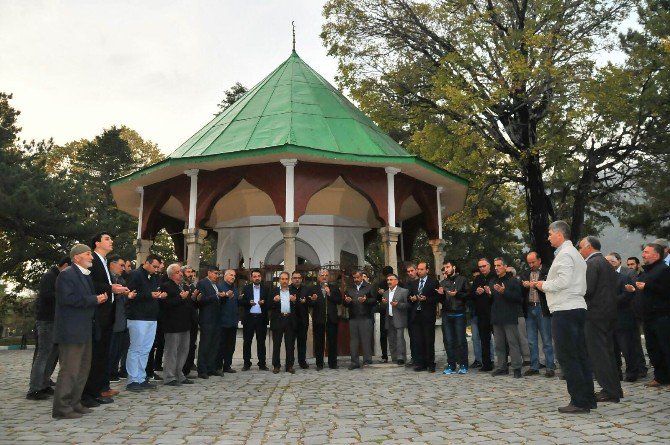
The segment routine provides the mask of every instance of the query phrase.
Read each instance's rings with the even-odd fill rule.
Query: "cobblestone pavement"
[[[624,383],[625,398],[618,404],[602,404],[588,415],[561,415],[556,408],[567,403],[566,383],[556,378],[548,379],[541,375],[517,380],[509,376],[495,377],[474,370],[466,375],[431,374],[389,364],[375,364],[360,370],[348,371],[346,358],[341,357],[339,370],[296,370],[296,374],[261,372],[256,369],[198,381],[193,385],[177,387],[159,387],[156,391],[133,393],[124,390],[124,380],[112,386],[123,391],[112,405],[101,406],[79,420],[52,420],[50,401],[27,401],[25,397],[32,351],[0,351],[0,401],[0,444],[243,444],[338,444],[361,443],[379,444],[414,443],[552,443],[559,444],[591,442],[620,443],[670,443],[670,390],[645,388],[642,383]]]

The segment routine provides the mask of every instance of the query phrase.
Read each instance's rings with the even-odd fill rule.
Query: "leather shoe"
[[[388,358],[382,358],[381,361],[381,363],[388,363]]]
[[[316,366],[316,370],[319,371],[323,370],[324,366],[323,364],[317,364]]]
[[[194,381],[189,379],[186,379],[180,382],[182,384],[194,384]]]
[[[360,365],[358,365],[352,364],[348,366],[348,370],[352,370],[360,368]]]
[[[397,360],[397,365],[402,366],[406,363],[405,362],[404,360]]]
[[[278,367],[274,367],[272,372],[275,374],[278,374],[280,372],[280,368]]]
[[[509,374],[509,370],[503,369],[497,369],[490,374],[493,376],[507,375]]]
[[[484,372],[488,372],[493,370],[493,367],[491,366],[481,366],[479,369],[479,371]]]
[[[570,403],[566,406],[558,408],[558,412],[563,413],[574,414],[589,413],[591,409],[587,408],[583,408],[575,406]]]
[[[537,375],[539,374],[539,370],[531,369],[527,369],[523,374],[523,376],[528,376]]]
[[[636,382],[638,379],[638,377],[636,376],[628,376],[623,379],[627,382]]]
[[[513,372],[513,377],[516,378],[522,378],[522,374],[520,369],[515,369]]]
[[[425,371],[427,368],[424,366],[416,366],[412,369],[417,372]]]
[[[605,393],[601,392],[600,392],[595,395],[596,402],[610,402],[619,403],[620,399],[619,398],[615,398]]]
[[[75,411],[71,411],[71,412],[60,414],[52,413],[52,417],[56,419],[77,419],[82,417],[82,414]]]
[[[45,400],[49,398],[49,395],[45,393],[40,391],[35,391],[37,392],[31,392],[26,395],[26,399],[31,400],[36,400],[34,401],[41,400]]]
[[[432,365],[427,368],[427,371],[431,373],[435,373],[436,369],[434,365]]]
[[[207,379],[210,377],[205,373],[198,373],[198,378],[203,379]]]
[[[92,398],[87,397],[81,399],[81,404],[85,407],[91,408],[100,406],[100,404],[97,400]]]
[[[42,393],[48,395],[53,395],[55,392],[53,388],[49,386],[39,391]]]
[[[545,372],[545,377],[549,378],[553,378],[555,375],[555,371],[551,369],[547,369]]]
[[[661,383],[654,379],[644,384],[645,387],[656,387],[654,388],[660,387],[665,385]]]
[[[225,373],[236,373],[237,371],[231,368],[227,368],[222,371]]]
[[[482,363],[476,360],[470,365],[469,369],[470,368],[473,369],[482,367]]]
[[[209,376],[219,376],[219,377],[223,376],[222,372],[217,370],[218,371],[213,371],[208,373]]]
[[[294,367],[290,366],[292,367],[290,367],[285,371],[290,373],[292,374],[295,374],[295,370]]]
[[[101,392],[100,395],[102,397],[111,397],[119,394],[119,391],[110,389],[111,390]]]
[[[244,365],[242,369],[242,371],[249,371],[251,367],[249,366],[251,365]]]
[[[301,363],[299,365],[301,369],[309,369],[310,365],[305,362]]]
[[[171,381],[163,384],[166,386],[177,386],[181,385],[175,380]]]
[[[109,404],[114,402],[114,401],[111,397],[107,397],[99,396],[101,397],[96,397],[95,400],[96,401],[101,404]]]
[[[74,411],[81,414],[88,414],[93,412],[93,410],[89,408],[84,407],[83,405],[81,405],[73,407]]]
[[[264,371],[269,371],[269,368],[265,365],[260,365],[259,368],[259,370]]]

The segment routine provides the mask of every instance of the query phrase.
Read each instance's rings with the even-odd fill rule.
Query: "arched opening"
[[[320,261],[319,256],[315,250],[306,242],[300,238],[296,238],[296,248],[297,266],[313,266],[315,267],[320,265]],[[269,265],[284,265],[284,241],[282,240],[274,245],[267,253],[264,264]]]

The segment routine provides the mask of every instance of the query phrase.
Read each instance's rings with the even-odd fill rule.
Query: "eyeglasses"
[[[486,267],[489,265],[484,264],[486,265],[478,265],[478,269],[479,268],[481,269]]]

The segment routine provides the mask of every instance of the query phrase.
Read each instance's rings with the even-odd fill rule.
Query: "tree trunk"
[[[539,160],[534,157],[530,157],[524,166],[526,170],[525,196],[530,237],[532,249],[536,251],[541,258],[543,263],[549,265],[552,261],[554,256],[553,249],[548,241],[548,227],[554,216],[553,208],[549,198],[546,193],[542,176],[542,172],[539,164]]]

